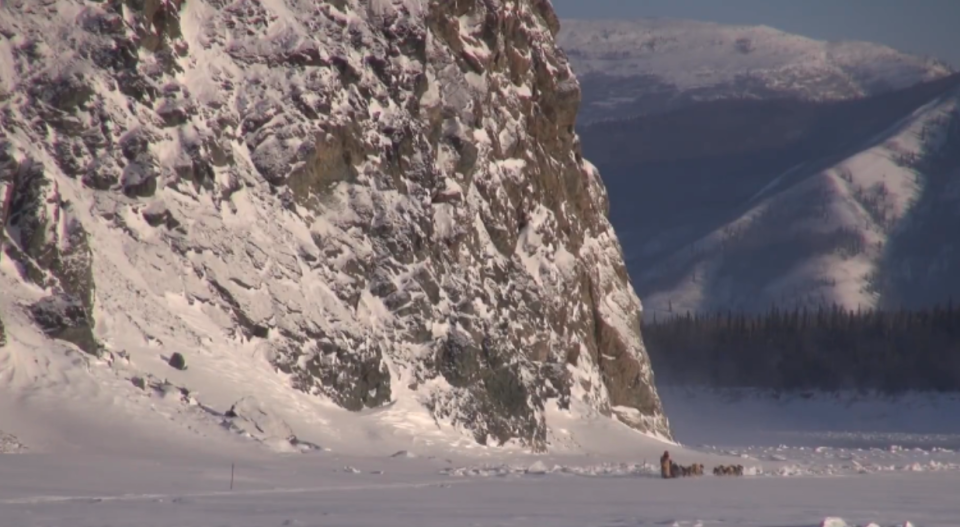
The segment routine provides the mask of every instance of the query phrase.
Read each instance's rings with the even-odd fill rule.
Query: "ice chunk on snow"
[[[548,473],[548,469],[543,462],[538,460],[529,466],[526,471],[527,474],[544,474]]]
[[[295,435],[289,425],[281,419],[265,410],[262,404],[254,396],[247,396],[236,402],[224,415],[231,420],[227,424],[232,428],[245,432],[264,441],[269,441],[272,445],[277,440],[283,440],[290,441],[295,439]]]
[[[0,454],[13,453],[24,451],[27,449],[16,437],[11,434],[5,433],[0,429]]]

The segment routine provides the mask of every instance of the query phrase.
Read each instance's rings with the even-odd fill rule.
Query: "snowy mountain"
[[[932,306],[960,298],[959,261],[956,232],[960,222],[960,76],[956,75],[909,88],[858,100],[833,102],[771,101],[723,101],[698,104],[666,114],[583,127],[584,148],[606,175],[612,199],[611,217],[623,241],[633,282],[645,302],[647,316],[689,311],[763,311],[774,305],[788,308],[839,305],[847,308]]]
[[[841,100],[876,94],[943,77],[953,72],[949,66],[937,60],[909,55],[878,44],[859,42],[823,42],[762,26],[732,26],[706,22],[666,19],[610,20],[571,20],[564,20],[558,39],[583,85],[584,99],[578,122],[586,123],[607,119],[617,119],[671,110],[699,101],[735,98],[769,98],[788,97],[812,100]]]
[[[496,2],[393,0],[166,0],[86,2],[79,0],[12,0],[0,8],[0,194],[3,198],[0,305],[7,343],[0,350],[0,388],[14,394],[56,393],[81,405],[87,396],[108,405],[139,393],[163,395],[175,413],[205,412],[247,435],[286,440],[291,428],[264,415],[286,413],[318,427],[329,426],[330,403],[371,419],[370,435],[461,429],[481,444],[514,444],[542,451],[564,434],[547,417],[612,415],[635,430],[670,437],[639,331],[640,303],[630,284],[619,243],[607,218],[608,198],[598,173],[582,156],[573,128],[580,95],[579,85],[553,39],[560,26],[548,2],[527,0],[500,7]]]
[[[950,232],[960,219],[954,214],[958,143],[955,91],[960,80],[945,63],[900,53],[885,46],[859,42],[822,42],[765,27],[746,27],[680,20],[649,19],[626,21],[565,20],[558,40],[583,83],[584,101],[578,124],[586,155],[603,171],[612,199],[611,217],[623,241],[633,281],[649,311],[763,310],[775,305],[903,306],[922,306],[960,296],[960,285],[950,270],[959,264]]]

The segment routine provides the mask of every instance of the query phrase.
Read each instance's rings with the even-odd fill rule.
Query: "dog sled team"
[[[701,476],[705,473],[703,464],[694,464],[687,466],[679,465],[672,460],[668,451],[665,451],[663,455],[660,459],[661,465],[661,474],[664,479],[682,477]],[[743,476],[743,465],[720,465],[713,469],[714,476]]]

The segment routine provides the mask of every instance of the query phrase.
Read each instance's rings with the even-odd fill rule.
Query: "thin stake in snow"
[[[234,475],[235,463],[231,463],[231,471],[230,486],[230,490],[233,490],[234,482]]]

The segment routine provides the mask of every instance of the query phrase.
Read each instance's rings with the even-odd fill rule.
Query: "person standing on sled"
[[[661,474],[663,479],[668,479],[673,477],[672,472],[672,462],[668,451],[664,451],[664,454],[660,457],[661,469]]]

